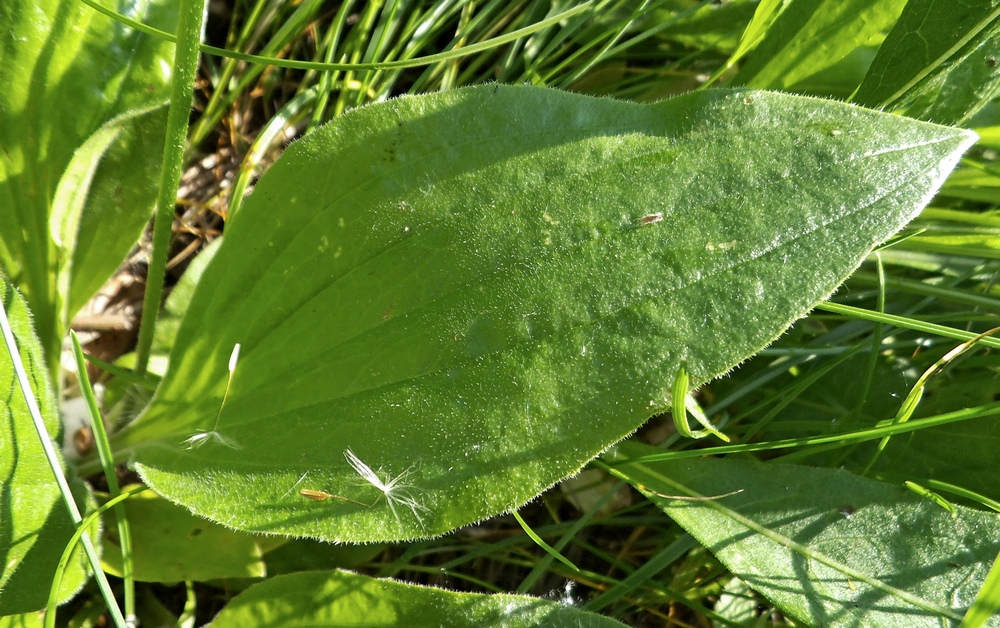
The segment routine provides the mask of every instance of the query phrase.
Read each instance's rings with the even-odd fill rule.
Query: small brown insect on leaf
[[[640,225],[648,225],[657,223],[663,220],[663,212],[659,212],[651,214],[644,216],[640,219]]]
[[[301,496],[314,501],[323,501],[333,499],[349,502],[369,508],[373,507],[378,500],[370,504],[339,495],[329,493],[321,490],[307,489],[300,489],[299,493]]]
[[[333,498],[345,499],[343,498],[320,490],[306,489],[300,489],[299,494],[308,499],[316,501],[324,501]]]

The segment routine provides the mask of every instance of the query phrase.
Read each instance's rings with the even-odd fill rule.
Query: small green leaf
[[[342,571],[298,573],[275,577],[251,587],[233,599],[210,624],[211,628],[283,626],[289,628],[301,627],[396,626],[502,627],[507,628],[545,626],[619,628],[624,625],[610,618],[579,610],[570,605],[524,596],[501,594],[491,595],[453,592],[435,588],[407,584],[391,580],[377,579]]]
[[[940,626],[942,621],[957,622],[974,599],[1000,547],[1000,523],[994,515],[958,506],[954,516],[936,504],[900,487],[861,478],[843,471],[787,465],[705,458],[651,463],[619,463],[614,467],[624,480],[663,492],[689,496],[710,495],[742,489],[740,493],[714,500],[682,501],[651,495],[651,499],[714,554],[736,576],[773,601],[785,613],[806,625],[903,627]],[[619,447],[618,453],[630,459],[663,452],[659,449],[629,442]]]
[[[730,439],[712,426],[709,420],[695,398],[689,391],[689,377],[686,367],[683,362],[676,373],[672,394],[672,406],[671,413],[675,427],[680,434],[689,438],[702,438],[711,434],[727,443]],[[687,417],[689,412],[704,429],[694,433],[690,428]]]
[[[669,406],[673,375],[685,359],[693,387],[718,376],[759,350],[836,288],[876,244],[890,237],[921,209],[974,136],[968,132],[920,123],[828,101],[753,91],[705,91],[652,105],[638,105],[535,88],[495,85],[401,99],[353,111],[293,145],[263,178],[236,217],[190,301],[163,383],[145,414],[113,439],[157,492],[215,521],[241,529],[336,540],[375,541],[434,535],[518,507]],[[237,342],[243,349],[215,437],[190,440],[213,431],[226,388],[228,356]],[[347,452],[370,469],[364,476]]]
[[[50,218],[50,235],[55,257],[55,304],[58,320],[66,322],[100,287],[107,275],[116,268],[122,256],[114,254],[123,247],[114,240],[126,233],[128,247],[132,246],[136,238],[135,228],[145,224],[146,217],[133,211],[100,220],[94,220],[95,212],[112,212],[122,204],[105,198],[91,197],[92,185],[101,165],[108,167],[104,159],[115,145],[135,147],[136,141],[127,142],[123,139],[130,133],[134,133],[137,122],[144,117],[156,117],[158,106],[150,109],[127,112],[108,121],[75,150],[55,190]],[[90,208],[84,238],[96,236],[94,229],[108,230],[108,225],[115,224],[113,232],[100,234],[102,241],[99,247],[88,241],[87,246],[77,247],[84,214]],[[137,161],[132,161],[126,165],[121,163],[113,167],[120,171],[135,170]],[[84,271],[76,282],[78,266]],[[88,254],[93,257],[89,261],[84,259]],[[148,147],[143,147],[146,153],[151,152]]]
[[[768,28],[765,38],[756,47],[753,54],[733,80],[733,84],[762,88],[801,91],[802,84],[823,85],[822,75],[839,64],[860,65],[859,71],[846,73],[857,77],[852,84],[848,81],[834,93],[828,91],[825,95],[848,96],[861,81],[871,56],[865,53],[865,48],[879,43],[883,33],[898,19],[906,0],[811,0],[793,2],[785,8]],[[821,93],[813,86],[810,93]]]
[[[134,573],[136,581],[155,582],[203,581],[225,578],[263,577],[265,572],[260,549],[254,538],[193,516],[186,510],[149,492],[132,497],[123,503],[132,532]],[[105,550],[103,556],[105,570],[115,575],[121,576],[121,552],[114,529],[108,527],[104,535]]]
[[[0,559],[0,615],[28,613],[45,607],[50,584],[64,547],[74,532],[74,526],[65,506],[31,420],[27,406],[17,382],[11,358],[5,348],[0,347],[0,419]],[[0,294],[47,429],[54,435],[60,433],[61,427],[40,344],[34,335],[30,315],[23,299],[9,286],[0,279]],[[87,579],[87,562],[81,549],[77,550],[63,578],[60,600],[69,599]],[[86,497],[86,491],[79,482],[73,482],[73,488]]]
[[[909,0],[897,23],[884,41],[856,95],[856,102],[874,107],[887,107],[904,110],[908,116],[942,123],[957,124],[967,120],[1000,93],[1000,71],[996,68],[1000,55],[1000,24],[996,2],[992,0]]]

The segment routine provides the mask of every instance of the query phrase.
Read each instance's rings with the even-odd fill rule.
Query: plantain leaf
[[[75,528],[61,498],[59,489],[46,460],[6,347],[0,346],[0,465],[0,603],[0,616],[32,612],[44,608],[59,559]],[[40,345],[32,330],[31,319],[23,299],[8,285],[0,279],[0,296],[49,434],[57,435],[61,428]],[[87,579],[87,566],[82,550],[79,546],[62,579],[60,600],[69,599]],[[83,496],[87,493],[79,482],[73,482],[73,488]]]
[[[228,578],[261,578],[266,574],[259,544],[249,535],[233,532],[210,522],[194,517],[187,511],[147,491],[124,502],[126,515],[132,529],[132,559],[134,563],[134,576],[137,581],[160,582],[204,581]],[[105,549],[102,561],[107,572],[120,577],[123,569],[120,539],[115,529],[109,525],[103,537]]]
[[[59,342],[69,318],[100,287],[134,245],[151,212],[162,149],[166,109],[160,105],[166,100],[173,45],[129,29],[75,0],[11,0],[0,3],[0,21],[6,33],[0,51],[0,145],[0,270],[22,291],[35,317],[35,326],[51,367],[57,363]],[[172,32],[176,19],[176,3],[158,0],[130,4],[122,10],[133,17]]]
[[[869,480],[838,470],[734,460],[704,459],[622,464],[624,459],[663,453],[660,449],[630,442],[620,446],[617,472],[650,496],[665,512],[716,555],[731,572],[775,603],[783,612],[808,626],[934,627],[958,621],[973,602],[1000,547],[1000,523],[994,515],[957,506],[956,515],[902,487]],[[707,501],[678,500],[666,496],[708,497],[724,495]]]
[[[177,336],[168,372],[147,412],[114,440],[120,456],[131,455],[140,473],[158,492],[208,518],[239,529],[294,534],[329,540],[374,541],[435,535],[521,505],[641,425],[652,414],[668,409],[675,372],[684,360],[693,386],[718,376],[764,346],[838,286],[876,244],[891,236],[919,211],[975,136],[968,132],[921,123],[828,101],[751,91],[706,91],[651,105],[637,105],[534,88],[496,85],[402,99],[354,111],[293,145],[257,185],[200,281]],[[243,348],[222,413],[229,357],[236,342]]]
[[[459,593],[383,579],[377,579],[342,571],[316,571],[279,576],[251,587],[233,599],[209,625],[213,628],[270,626],[303,627],[336,627],[359,626],[375,627],[404,626],[501,627],[508,628],[541,626],[583,628],[621,628],[623,623],[556,602],[520,595]]]

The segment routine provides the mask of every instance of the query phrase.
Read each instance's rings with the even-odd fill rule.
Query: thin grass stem
[[[118,628],[126,628],[126,621],[116,601],[108,581],[101,567],[99,557],[86,531],[86,527],[82,526],[83,518],[75,500],[44,422],[37,402],[33,393],[2,301],[0,301],[0,327],[13,365],[20,389],[27,405],[31,418],[44,453],[71,518],[80,532],[85,552],[113,620]]]
[[[581,573],[581,570],[568,559],[542,539],[524,520],[516,511],[512,511],[513,516],[528,536],[551,557],[565,565],[574,572]]]
[[[495,38],[452,51],[428,55],[407,60],[364,63],[326,63],[291,60],[241,53],[203,44],[198,47],[201,52],[248,62],[292,69],[324,71],[360,71],[409,68],[422,66],[475,54],[498,47],[558,23],[572,16],[590,9],[592,2],[588,1],[536,23]],[[172,42],[176,42],[176,36],[151,27],[101,6],[94,0],[80,0],[99,12],[144,33]]]
[[[82,539],[85,543],[85,530],[95,523],[105,512],[112,509],[116,510],[121,508],[121,503],[134,496],[150,489],[145,486],[136,486],[112,498],[87,516],[71,537],[64,549],[59,561],[49,594],[44,622],[45,628],[54,628],[56,619],[56,610],[58,603],[58,594],[62,579],[76,546]],[[128,622],[124,625],[131,627],[136,625],[134,617],[131,622]]]
[[[135,374],[142,376],[147,370],[155,326],[161,304],[178,188],[182,171],[192,101],[205,11],[205,0],[181,0],[173,70],[172,87],[153,230],[152,245],[136,352]]]
[[[121,492],[115,469],[112,451],[92,386],[87,371],[87,364],[80,344],[75,332],[71,331],[70,335],[73,347],[80,387],[87,404],[91,420],[91,425],[96,447],[108,486],[109,493],[112,499],[117,498]],[[114,508],[122,556],[122,572],[124,588],[124,612],[126,621],[130,626],[136,624],[135,582],[133,569],[132,542],[130,528],[124,508],[119,505]]]
[[[979,338],[976,333],[970,332],[906,317],[883,313],[875,312],[865,309],[827,301],[817,305],[816,309],[843,315],[851,318],[886,323],[902,328],[938,335],[958,340],[966,341],[976,339],[977,343],[994,348],[1000,348],[1000,339],[987,337]]]

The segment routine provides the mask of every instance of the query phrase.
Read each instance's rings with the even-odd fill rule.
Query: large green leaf
[[[0,616],[36,611],[44,608],[58,561],[75,528],[62,500],[58,486],[48,465],[15,374],[11,358],[5,347],[0,346],[0,472],[0,609]],[[40,345],[32,329],[30,315],[23,300],[9,285],[0,280],[0,294],[41,412],[50,434],[57,435],[61,428]],[[68,599],[86,580],[86,561],[79,547],[62,580],[60,599]],[[84,494],[83,487],[76,483],[75,489]]]
[[[783,612],[809,626],[869,626],[914,628],[956,622],[973,602],[1000,547],[1000,523],[994,515],[960,507],[954,516],[938,505],[901,487],[865,479],[840,470],[708,458],[654,463],[628,463],[615,468],[642,490],[658,492],[649,497],[720,559],[737,576],[778,605]],[[632,442],[620,447],[620,454],[633,458],[663,451]],[[724,495],[733,491],[742,492],[705,501],[683,501],[662,496],[709,497]]]
[[[795,0],[783,11],[769,28],[765,37],[734,79],[734,83],[751,87],[803,91],[846,97],[855,89],[864,76],[872,57],[865,48],[879,43],[885,31],[898,19],[906,0]]]
[[[293,627],[402,626],[498,627],[511,628],[523,626],[620,628],[623,623],[556,602],[518,595],[460,593],[383,579],[377,579],[342,571],[317,571],[278,576],[252,587],[234,598],[209,625],[213,628],[273,626]]]
[[[886,38],[856,94],[856,102],[874,107],[888,104],[903,108],[909,116],[944,123],[957,123],[966,120],[1000,93],[1000,71],[996,68],[1000,51],[1000,21],[997,17],[998,3],[994,0],[910,0],[896,25]]]
[[[0,147],[0,225],[0,268],[23,292],[35,316],[36,329],[52,365],[67,318],[100,287],[136,241],[151,212],[162,149],[165,108],[153,106],[165,100],[173,45],[126,28],[76,0],[11,0],[0,3],[0,22],[6,34],[0,46]],[[173,1],[128,2],[125,13],[171,32],[176,10]]]
[[[765,345],[838,285],[873,247],[903,226],[927,200],[974,137],[968,132],[925,124],[828,101],[751,91],[708,91],[646,106],[538,89],[497,85],[408,98],[356,110],[292,146],[262,180],[239,214],[198,286],[177,337],[170,368],[149,409],[114,442],[158,492],[202,515],[237,528],[342,540],[385,540],[438,534],[521,505],[668,406],[674,375],[684,360],[695,385],[723,373]],[[388,505],[345,459],[348,450],[386,479],[406,476]],[[215,439],[213,430],[226,386],[226,364],[235,343],[243,348]],[[336,499],[308,501],[300,489],[334,493],[372,506]]]

